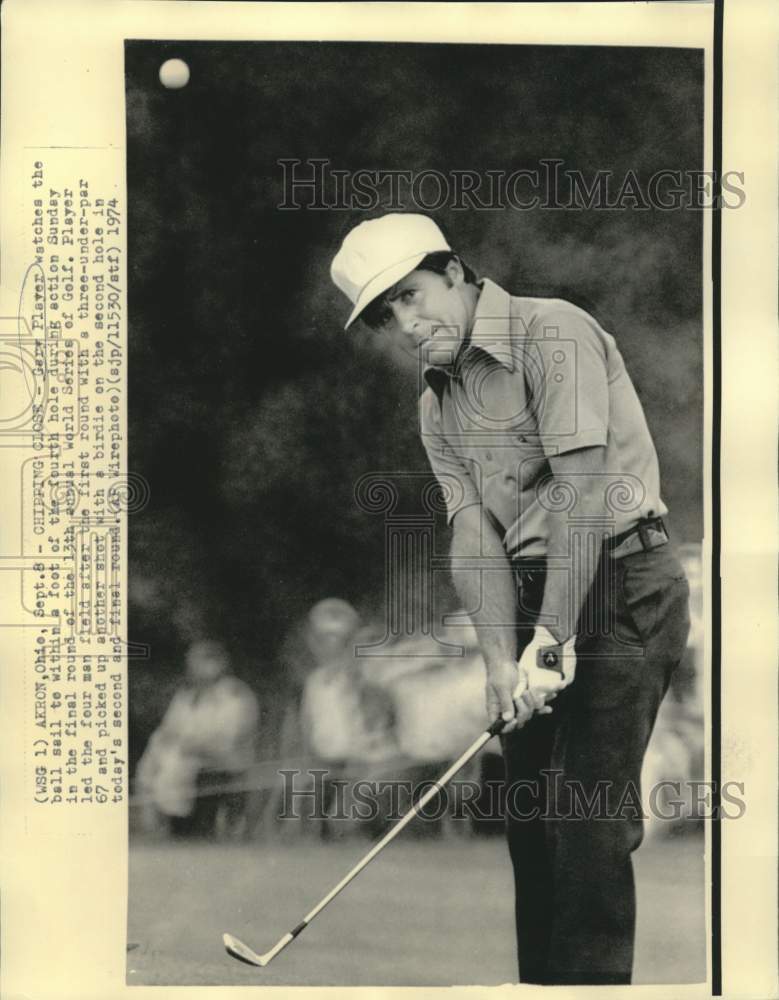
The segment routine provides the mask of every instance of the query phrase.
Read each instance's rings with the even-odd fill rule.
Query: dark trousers
[[[577,627],[577,669],[575,681],[553,701],[553,714],[535,717],[522,729],[502,738],[506,770],[507,838],[515,876],[517,938],[520,981],[543,984],[626,984],[631,981],[636,909],[631,853],[639,846],[643,835],[639,773],[655,719],[673,671],[684,653],[689,628],[688,585],[671,545],[613,560],[604,554]],[[543,595],[545,571],[529,569],[515,563],[518,589],[520,651],[528,643]]]

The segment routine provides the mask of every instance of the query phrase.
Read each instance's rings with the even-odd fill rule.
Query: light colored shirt
[[[479,503],[498,530],[508,553],[535,557],[547,554],[548,518],[551,512],[567,511],[576,518],[577,482],[553,480],[548,457],[596,445],[606,448],[603,481],[604,529],[614,536],[634,525],[640,518],[667,514],[660,492],[658,460],[641,405],[615,341],[587,312],[564,300],[512,296],[488,279],[484,279],[470,336],[451,371],[429,365],[424,372],[428,386],[420,397],[420,434],[432,468],[445,496],[449,523],[462,508]]]
[[[216,769],[240,771],[253,763],[259,713],[257,698],[247,684],[233,675],[223,675],[211,684],[201,688],[185,684],[175,692],[157,732],[164,742],[176,744],[191,756],[200,758],[202,764]]]
[[[238,774],[250,767],[254,760],[259,708],[255,695],[245,683],[232,675],[224,675],[202,690],[185,684],[176,691],[159,726],[152,735],[136,770],[136,781],[139,792],[150,800],[163,815],[185,817],[192,813],[197,795],[198,776],[204,770],[222,770]]]

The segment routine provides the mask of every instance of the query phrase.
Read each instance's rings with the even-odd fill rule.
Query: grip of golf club
[[[488,727],[487,731],[492,736],[498,735],[505,727],[508,723],[506,721],[499,717]]]

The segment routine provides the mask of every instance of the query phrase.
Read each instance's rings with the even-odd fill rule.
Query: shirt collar
[[[516,333],[511,314],[511,295],[489,278],[484,278],[481,284],[481,290],[475,313],[468,344],[458,359],[457,366],[461,367],[464,358],[463,353],[468,354],[475,348],[485,351],[507,370],[514,371],[515,365],[512,349],[512,333]],[[422,370],[426,381],[439,395],[447,379],[456,376],[451,371],[429,364]]]

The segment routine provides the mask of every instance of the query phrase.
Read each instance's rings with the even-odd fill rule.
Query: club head
[[[242,962],[257,967],[265,967],[271,959],[267,956],[260,956],[245,944],[233,936],[228,933],[223,933],[223,940],[226,951],[233,957]]]

